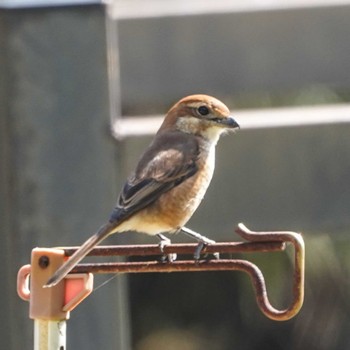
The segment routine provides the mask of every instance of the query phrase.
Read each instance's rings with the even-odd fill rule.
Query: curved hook
[[[272,232],[255,232],[250,230],[241,222],[236,229],[236,233],[246,240],[253,242],[273,241],[284,242],[289,242],[293,244],[295,250],[293,288],[293,301],[289,308],[282,310],[275,309],[269,301],[267,294],[265,281],[263,275],[257,266],[245,260],[245,266],[244,271],[249,274],[256,291],[257,302],[259,307],[264,314],[271,319],[281,321],[288,320],[295,316],[298,313],[302,306],[304,298],[304,283],[305,275],[304,271],[305,263],[305,247],[302,235],[297,233],[288,231]]]

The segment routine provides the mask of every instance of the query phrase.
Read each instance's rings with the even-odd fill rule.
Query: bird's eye
[[[209,114],[209,109],[205,106],[200,106],[199,108],[198,106],[198,111],[200,115],[204,116]]]

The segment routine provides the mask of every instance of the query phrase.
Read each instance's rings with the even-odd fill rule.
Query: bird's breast
[[[185,225],[195,211],[197,209],[205,194],[212,178],[215,166],[215,149],[213,146],[212,148],[201,153],[201,155],[197,162],[198,171],[192,176],[173,189],[162,195],[156,205],[157,210],[161,211],[163,220],[165,222],[175,230]]]
[[[203,148],[200,153],[200,156],[196,163],[198,169],[195,174],[167,192],[163,193],[156,201],[122,223],[117,230],[119,232],[131,230],[146,233],[152,235],[164,232],[174,232],[184,226],[198,207],[205,194],[213,175],[215,164],[215,146],[208,148]]]

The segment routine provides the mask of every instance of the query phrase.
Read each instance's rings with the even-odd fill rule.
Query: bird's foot
[[[164,262],[174,262],[177,258],[177,254],[175,253],[165,254],[164,252],[164,248],[169,245],[171,244],[171,240],[163,235],[161,234],[157,234],[158,238],[160,239],[159,246],[160,250],[162,253],[161,261]]]
[[[198,261],[199,259],[200,261],[201,254],[207,245],[211,244],[215,244],[215,241],[211,240],[210,239],[210,243],[201,241],[198,244],[197,248],[195,249],[194,256],[194,260]],[[213,255],[215,259],[220,259],[220,255],[218,252],[211,253],[211,255]],[[210,255],[209,253],[205,253],[203,257],[205,259],[210,259]]]
[[[208,245],[217,243],[215,241],[208,238],[188,228],[182,226],[181,230],[186,234],[191,237],[195,239],[199,242],[197,247],[194,253],[194,260],[198,261],[200,258],[202,252],[205,248]],[[219,252],[216,252],[212,254],[216,260],[220,258]],[[208,258],[208,254],[205,254],[204,258]]]

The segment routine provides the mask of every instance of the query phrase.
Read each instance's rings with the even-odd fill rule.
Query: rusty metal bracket
[[[234,259],[217,259],[209,260],[205,259],[197,261],[192,260],[179,260],[172,262],[149,261],[135,262],[100,263],[78,264],[71,273],[131,273],[209,271],[215,271],[234,270],[246,272],[250,277],[254,288],[258,305],[261,310],[268,318],[278,321],[289,320],[298,313],[303,303],[304,295],[304,278],[305,250],[303,238],[299,233],[285,231],[277,232],[257,232],[251,231],[240,222],[235,232],[248,242],[233,242],[217,243],[206,246],[202,253],[213,253],[217,252],[221,254],[243,252],[263,252],[284,251],[287,242],[294,246],[294,256],[293,295],[291,304],[287,309],[279,310],[273,307],[269,300],[265,280],[261,270],[254,264],[246,260]],[[93,256],[143,256],[160,255],[159,245],[126,245],[124,246],[103,246],[97,247],[88,255]],[[162,254],[193,254],[198,244],[172,244],[165,247]],[[72,255],[77,248],[62,248],[66,256]]]

